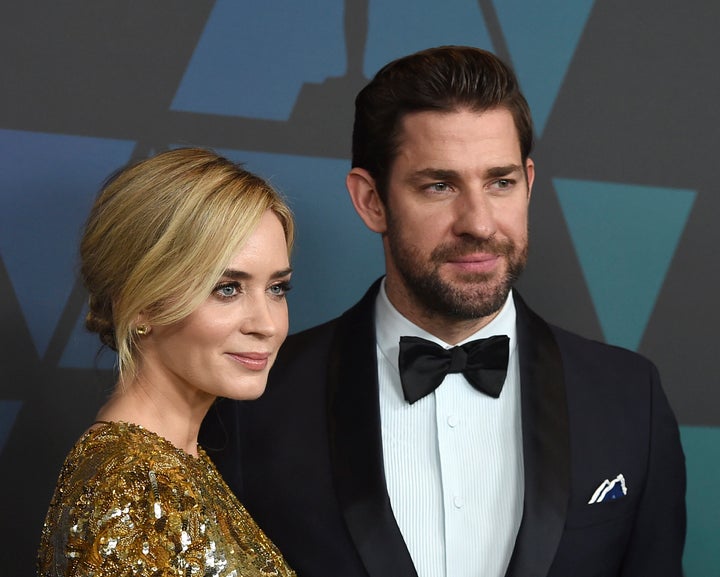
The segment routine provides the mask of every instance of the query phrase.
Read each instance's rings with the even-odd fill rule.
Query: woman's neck
[[[214,399],[204,395],[198,395],[191,398],[177,394],[177,389],[155,386],[141,376],[126,383],[118,383],[113,395],[97,414],[97,421],[123,421],[140,425],[166,439],[174,445],[193,456],[197,456],[197,442],[200,425]]]

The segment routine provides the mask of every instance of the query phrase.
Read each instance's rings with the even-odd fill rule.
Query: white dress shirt
[[[379,386],[379,399],[385,472],[392,509],[418,573],[419,577],[503,577],[509,562],[522,516],[524,482],[520,404],[520,385],[514,305],[511,294],[496,319],[463,342],[503,334],[510,338],[510,351],[507,377],[500,397],[495,399],[475,390],[461,374],[449,374],[437,390],[410,406],[403,397],[398,368],[399,340],[401,336],[416,336],[430,340],[446,348],[450,346],[412,323],[400,314],[387,299],[384,281],[375,304]]]

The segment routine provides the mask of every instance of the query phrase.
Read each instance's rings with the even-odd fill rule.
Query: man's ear
[[[387,227],[386,216],[386,209],[384,204],[380,198],[374,179],[367,170],[360,168],[352,168],[346,178],[346,185],[352,202],[356,211],[368,228],[374,232],[382,234],[386,231]]]
[[[533,185],[535,176],[535,168],[534,163],[532,159],[528,158],[526,161],[526,171],[525,169],[527,179],[528,189],[528,202],[530,199]]]

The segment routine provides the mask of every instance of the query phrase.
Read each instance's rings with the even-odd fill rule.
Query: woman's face
[[[142,337],[141,378],[150,386],[163,388],[168,396],[179,395],[191,403],[197,398],[198,402],[209,401],[218,396],[240,399],[255,399],[264,392],[269,371],[288,332],[288,314],[286,293],[289,288],[290,268],[285,235],[280,221],[272,211],[268,210],[253,233],[228,264],[223,276],[205,302],[185,319],[168,326],[154,326],[149,335]]]

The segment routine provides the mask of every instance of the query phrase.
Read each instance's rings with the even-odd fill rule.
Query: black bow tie
[[[502,335],[469,342],[463,345],[446,349],[435,343],[419,337],[400,337],[399,368],[401,381],[406,401],[411,404],[434,391],[442,382],[448,373],[462,373],[474,388],[494,398],[499,398],[506,376],[509,353],[509,337]]]

